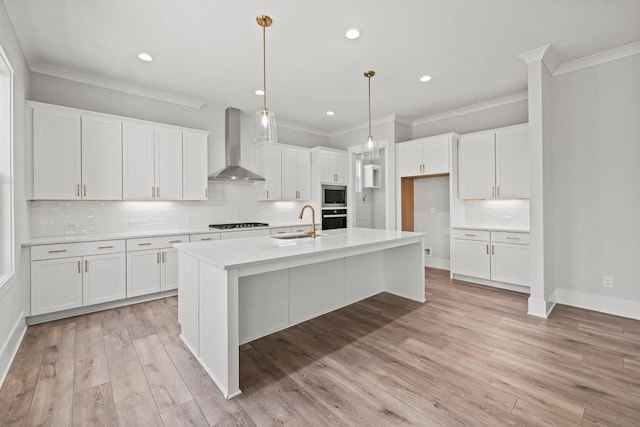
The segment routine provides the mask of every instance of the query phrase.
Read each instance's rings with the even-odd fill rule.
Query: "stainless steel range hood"
[[[264,181],[264,178],[240,166],[241,154],[241,111],[236,108],[228,107],[225,112],[225,157],[226,155],[225,167],[207,177],[210,180],[235,181]]]

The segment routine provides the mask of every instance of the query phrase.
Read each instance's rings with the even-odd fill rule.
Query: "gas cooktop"
[[[237,223],[215,224],[210,224],[208,228],[215,229],[224,229],[222,230],[245,228],[253,228],[268,227],[269,225],[268,223],[250,222],[243,223]]]

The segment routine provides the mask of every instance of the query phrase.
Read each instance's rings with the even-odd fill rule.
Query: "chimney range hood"
[[[207,177],[211,181],[240,181],[244,182],[251,181],[264,181],[264,178],[240,166],[241,154],[241,111],[236,108],[228,107],[225,112],[225,167]]]

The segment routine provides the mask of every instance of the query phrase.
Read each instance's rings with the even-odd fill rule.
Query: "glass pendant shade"
[[[362,146],[362,157],[364,161],[373,161],[379,159],[379,147],[378,142],[370,136],[364,142]]]
[[[257,144],[261,142],[268,143],[273,143],[277,142],[276,116],[273,112],[265,109],[261,109],[255,113],[254,132],[254,140]]]

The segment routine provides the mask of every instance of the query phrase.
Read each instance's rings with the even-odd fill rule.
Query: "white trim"
[[[5,291],[0,293],[3,298],[12,286],[14,280],[16,268],[15,264],[16,260],[15,249],[15,206],[14,147],[15,143],[14,124],[15,115],[14,108],[14,77],[15,73],[7,55],[5,54],[4,49],[0,45],[0,61],[2,61],[8,72],[9,86],[8,124],[9,142],[8,153],[9,161],[8,170],[9,182],[9,192],[8,196],[9,210],[9,236],[5,236],[9,239],[9,261],[8,271],[5,272],[0,283],[0,290],[5,289]],[[0,227],[4,227],[5,223],[1,223]],[[0,266],[6,261],[2,260]],[[6,242],[0,242],[1,246]]]
[[[20,313],[11,333],[3,345],[2,350],[0,350],[0,388],[4,382],[26,332],[27,328],[25,324],[25,317],[24,311]]]
[[[449,271],[450,269],[450,260],[448,259],[439,258],[435,258],[431,256],[426,256],[424,257],[425,267],[426,267]]]
[[[612,61],[634,55],[640,53],[640,41],[626,45],[574,60],[560,64],[553,74],[554,78],[556,76]]]
[[[408,119],[404,118],[400,118],[395,114],[391,114],[389,115],[383,116],[376,119],[373,119],[371,125],[374,126],[388,123],[397,121],[404,124],[409,124]],[[331,138],[348,133],[368,128],[368,123],[367,122],[360,124],[356,125],[333,132],[329,134]],[[362,138],[366,138],[366,134],[365,136]]]
[[[86,73],[77,71],[40,62],[28,65],[30,65],[30,70],[34,72],[94,86],[152,99],[196,109],[202,108],[206,103],[201,100],[190,98],[131,84],[120,82]]]
[[[517,93],[487,101],[436,114],[414,120],[412,126],[416,126],[443,120],[476,112],[494,108],[526,100],[528,99],[528,91],[523,91]]]
[[[308,127],[295,123],[284,120],[277,119],[277,126],[280,127],[293,130],[309,133],[320,136],[326,137],[330,137],[329,133],[314,128]]]
[[[555,291],[557,303],[595,311],[624,317],[633,319],[640,320],[640,301],[636,301],[608,296],[588,293],[564,288],[557,288]]]
[[[468,276],[458,274],[454,273],[452,278],[455,280],[491,287],[507,290],[513,291],[526,294],[529,294],[529,287],[490,280]]]

